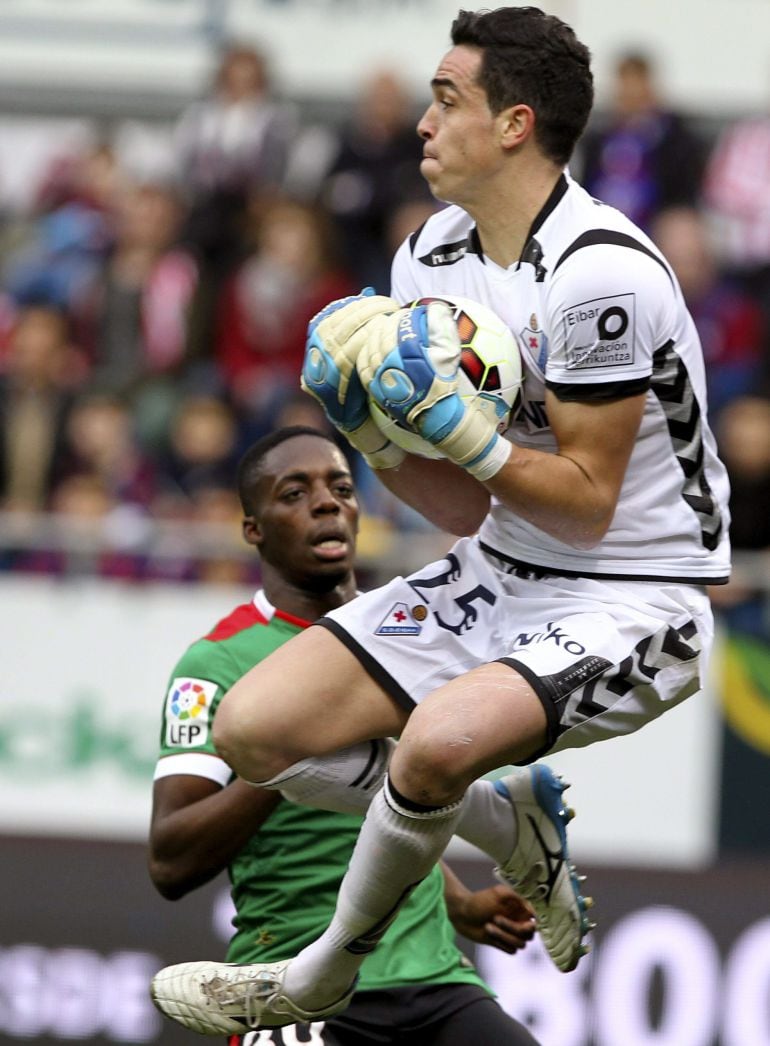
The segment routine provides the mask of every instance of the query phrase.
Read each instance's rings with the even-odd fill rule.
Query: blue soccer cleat
[[[518,836],[513,853],[503,865],[495,869],[496,876],[526,898],[535,910],[540,936],[555,965],[564,973],[573,970],[589,949],[584,942],[585,935],[594,927],[585,914],[594,902],[580,893],[580,878],[568,854],[566,825],[575,814],[563,804],[562,793],[569,786],[544,765],[534,765],[517,771],[496,781],[493,788],[512,803],[517,818]]]

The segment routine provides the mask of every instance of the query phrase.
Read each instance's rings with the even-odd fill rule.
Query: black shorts
[[[526,1028],[504,1012],[497,1002],[480,987],[470,984],[445,984],[358,992],[344,1012],[324,1022],[318,1022],[310,1026],[299,1024],[287,1029],[264,1030],[230,1038],[228,1046],[295,1046],[299,1044],[330,1046],[476,1046],[481,1043],[497,1046],[538,1046],[537,1042]]]

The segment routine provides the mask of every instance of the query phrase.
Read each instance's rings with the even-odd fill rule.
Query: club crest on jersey
[[[635,294],[627,293],[583,302],[565,309],[562,316],[567,368],[571,370],[585,370],[627,366],[633,364],[635,355]]]
[[[522,329],[519,334],[519,338],[529,355],[535,359],[540,370],[544,371],[546,366],[548,351],[548,340],[546,335],[537,325],[537,317],[532,313],[529,326]]]
[[[170,747],[197,747],[206,743],[208,739],[210,708],[217,691],[217,685],[211,681],[187,677],[177,677],[172,680],[166,702],[165,744]]]
[[[419,635],[422,629],[405,602],[396,602],[375,632],[375,635]]]

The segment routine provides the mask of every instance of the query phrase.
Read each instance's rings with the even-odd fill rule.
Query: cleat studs
[[[594,922],[588,922],[587,925],[587,931],[585,932],[590,932],[596,929],[597,924]]]
[[[584,883],[587,879],[587,875],[583,874],[581,874],[577,876],[577,880],[579,884],[580,884]]]
[[[591,948],[589,944],[582,944],[579,949],[579,955],[582,957],[590,953]]]

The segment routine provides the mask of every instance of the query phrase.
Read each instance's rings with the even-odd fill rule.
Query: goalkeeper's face
[[[310,435],[291,437],[265,454],[253,499],[255,514],[244,521],[245,539],[258,548],[264,565],[294,587],[313,593],[329,591],[353,574],[359,507],[349,468],[342,452],[328,440]]]
[[[468,207],[483,202],[488,195],[491,178],[502,169],[506,151],[501,146],[501,137],[504,133],[501,117],[493,114],[489,107],[486,94],[478,81],[482,58],[479,49],[458,45],[444,56],[431,83],[433,100],[419,122],[417,130],[424,143],[421,171],[436,198]]]

